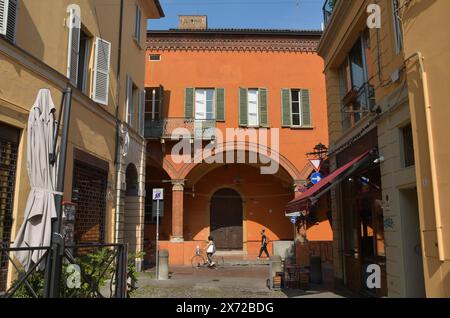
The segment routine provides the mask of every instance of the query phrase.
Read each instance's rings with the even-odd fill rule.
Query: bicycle
[[[207,260],[207,256],[206,256],[204,251],[197,248],[196,251],[195,255],[193,256],[191,260],[191,264],[193,268],[223,268],[224,266],[224,260],[223,256],[219,256],[215,254],[212,257],[213,266],[210,266]]]

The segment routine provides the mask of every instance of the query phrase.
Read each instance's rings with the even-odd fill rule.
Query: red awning
[[[299,195],[297,198],[288,203],[285,210],[285,213],[290,213],[302,211],[306,210],[309,206],[310,199],[322,191],[329,190],[336,180],[336,179],[344,174],[354,166],[365,158],[371,153],[368,151],[363,154],[339,168],[334,171],[327,176],[318,183]]]

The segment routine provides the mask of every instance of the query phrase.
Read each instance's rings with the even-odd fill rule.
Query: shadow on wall
[[[163,118],[169,118],[169,109],[171,97],[171,91],[169,90],[164,90],[163,94],[163,98],[162,113]]]
[[[43,60],[45,51],[44,44],[41,36],[39,32],[39,28],[37,28],[29,12],[27,7],[24,2],[20,2],[19,13],[18,28],[22,28],[26,29],[25,33],[20,29],[17,30],[17,34],[26,34],[26,45],[21,45],[22,43],[17,44],[27,51],[40,60]]]
[[[436,0],[415,0],[405,9],[402,11],[401,15],[402,19],[405,23],[404,24],[404,33],[407,34],[411,29],[414,25],[414,19],[418,17],[420,14],[433,5],[438,1]]]
[[[450,263],[447,263],[447,273],[446,273],[442,283],[444,287],[444,295],[441,296],[446,297],[450,297]]]

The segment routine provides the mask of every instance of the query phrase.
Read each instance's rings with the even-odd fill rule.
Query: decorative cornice
[[[278,37],[274,38],[249,38],[241,37],[237,38],[231,37],[192,37],[180,34],[177,36],[150,34],[147,40],[147,49],[153,51],[225,51],[270,52],[307,52],[316,53],[320,38],[318,37],[294,37],[282,38]]]

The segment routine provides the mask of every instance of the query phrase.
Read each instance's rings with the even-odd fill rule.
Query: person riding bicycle
[[[209,235],[208,240],[208,244],[206,248],[206,252],[208,261],[208,266],[210,267],[214,267],[215,265],[214,260],[213,262],[212,258],[216,251],[216,249],[213,237]]]

